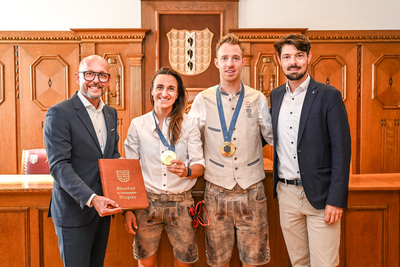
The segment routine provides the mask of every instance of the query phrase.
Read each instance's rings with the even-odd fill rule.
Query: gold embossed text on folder
[[[119,204],[124,209],[144,209],[148,207],[148,202],[141,169],[139,160],[135,159],[99,159],[99,166],[103,191],[104,196],[113,200]]]

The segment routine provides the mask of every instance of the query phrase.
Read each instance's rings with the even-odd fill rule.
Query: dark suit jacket
[[[351,142],[350,131],[346,109],[342,100],[340,91],[331,86],[317,82],[311,78],[303,104],[299,125],[297,149],[300,174],[307,199],[315,209],[324,209],[326,204],[338,207],[347,208],[349,174],[351,151]],[[286,86],[285,84],[272,90],[270,99],[271,103],[271,112],[275,146],[279,145],[277,138],[277,130],[278,118]],[[274,192],[274,198],[277,194],[276,191],[278,180],[278,165],[279,159],[275,148],[273,168]],[[280,177],[283,178],[293,178],[291,177]]]
[[[107,132],[107,141],[103,155],[92,122],[86,109],[76,92],[71,98],[53,106],[48,111],[46,115],[44,134],[45,145],[49,162],[51,174],[55,180],[49,209],[49,214],[52,218],[54,223],[59,226],[70,227],[75,227],[89,224],[97,213],[96,209],[87,207],[86,203],[92,194],[103,195],[99,171],[98,159],[103,158],[119,158],[118,146],[119,136],[117,132],[117,111],[106,104],[103,109]]]

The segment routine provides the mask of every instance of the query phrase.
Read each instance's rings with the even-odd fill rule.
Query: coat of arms
[[[119,181],[124,182],[128,182],[130,178],[129,170],[116,170],[117,177]]]
[[[192,31],[172,29],[167,35],[169,42],[169,62],[172,68],[182,75],[196,75],[202,73],[209,67],[211,60],[211,49],[212,39],[214,34],[207,28],[201,31]]]

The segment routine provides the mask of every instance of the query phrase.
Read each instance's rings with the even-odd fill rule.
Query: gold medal
[[[232,156],[235,152],[235,148],[236,149],[234,145],[232,144],[234,143],[228,142],[224,142],[224,143],[220,148],[220,150],[222,154],[223,155],[227,157],[228,157]]]
[[[164,151],[161,155],[161,159],[162,163],[166,165],[170,165],[172,164],[171,161],[172,160],[176,159],[177,157],[174,151],[170,150],[166,150],[168,151]]]

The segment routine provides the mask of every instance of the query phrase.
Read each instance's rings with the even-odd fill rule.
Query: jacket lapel
[[[306,94],[303,104],[300,120],[299,125],[298,136],[298,140],[297,144],[299,144],[301,140],[305,127],[311,108],[314,100],[318,92],[317,85],[316,81],[311,77],[310,76],[310,81]]]
[[[103,108],[103,113],[105,121],[107,132],[107,140],[105,145],[104,154],[106,155],[111,143],[112,131],[116,131],[116,130],[112,122],[114,121],[113,116],[110,109],[105,105]]]
[[[277,90],[275,100],[274,98],[274,103],[276,103],[276,105],[272,106],[273,110],[272,114],[273,116],[273,129],[277,129],[278,119],[279,113],[282,103],[285,91],[286,91],[286,84],[279,88],[274,89]],[[274,134],[274,140],[276,135],[277,134]]]
[[[87,111],[85,107],[82,102],[77,95],[77,93],[75,93],[71,98],[73,102],[74,107],[77,111],[77,115],[84,125],[86,129],[90,134],[93,140],[96,144],[100,152],[102,153],[100,145],[94,128],[93,124]]]

